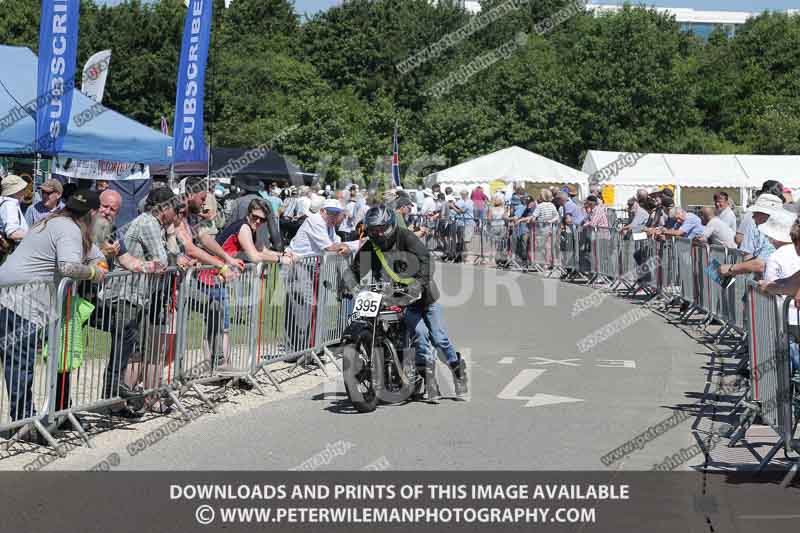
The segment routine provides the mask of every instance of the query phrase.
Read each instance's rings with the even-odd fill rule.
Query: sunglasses
[[[255,222],[259,222],[263,223],[267,221],[266,217],[264,217],[257,215],[253,213],[254,214],[250,214],[250,216],[254,221]]]
[[[58,191],[52,190],[50,190],[40,189],[40,193],[48,195],[56,192]]]

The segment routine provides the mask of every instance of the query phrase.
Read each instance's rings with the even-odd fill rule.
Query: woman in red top
[[[230,256],[239,258],[252,263],[266,262],[271,263],[282,263],[289,264],[294,260],[290,250],[282,253],[266,249],[260,251],[255,247],[256,233],[260,226],[267,222],[268,210],[265,201],[258,199],[253,199],[248,206],[248,213],[246,217],[228,225],[225,229],[216,236],[217,241]]]

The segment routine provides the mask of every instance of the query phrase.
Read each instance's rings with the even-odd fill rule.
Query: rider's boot
[[[426,398],[429,401],[440,399],[441,395],[436,377],[435,361],[427,363],[425,368]]]
[[[466,362],[461,355],[460,352],[457,352],[458,358],[457,360],[449,363],[450,368],[453,374],[453,379],[455,387],[455,392],[459,397],[468,393],[468,384],[467,367]]]
[[[429,401],[435,400],[441,397],[441,395],[435,373],[435,361],[427,362],[423,365],[417,364],[417,371],[418,375],[424,377],[425,389],[425,399]]]

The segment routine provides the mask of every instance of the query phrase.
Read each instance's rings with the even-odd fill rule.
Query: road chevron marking
[[[537,393],[532,396],[521,396],[520,393],[523,390],[546,371],[545,369],[524,369],[508,383],[504,389],[498,394],[497,398],[505,400],[521,400],[526,401],[525,407],[537,407],[562,403],[570,403],[583,402],[583,399],[551,395],[541,393]]]

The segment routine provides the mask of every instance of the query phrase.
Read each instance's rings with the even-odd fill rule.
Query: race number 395
[[[364,291],[358,294],[355,301],[353,311],[354,314],[362,317],[376,317],[379,311],[382,294]]]

